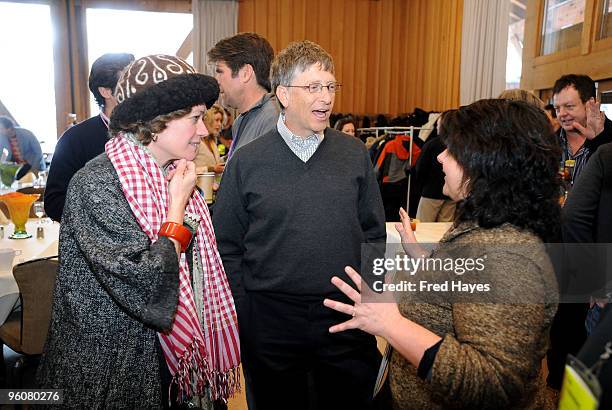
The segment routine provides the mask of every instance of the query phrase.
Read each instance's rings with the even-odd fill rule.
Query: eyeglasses
[[[324,89],[322,88],[327,88],[328,91],[333,94],[339,90],[342,84],[333,82],[326,85],[319,83],[312,83],[308,85],[286,85],[285,87],[301,88],[307,90],[313,94],[319,93]]]

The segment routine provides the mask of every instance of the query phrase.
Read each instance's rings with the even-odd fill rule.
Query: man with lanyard
[[[571,188],[584,167],[588,159],[597,149],[601,145],[612,141],[612,121],[606,118],[603,112],[600,112],[600,105],[596,100],[596,92],[594,80],[585,75],[568,74],[563,76],[556,81],[553,90],[554,107],[561,126],[560,133],[560,139],[563,151],[561,165],[567,172]]]
[[[241,33],[219,41],[208,53],[209,60],[215,64],[215,77],[219,83],[220,89],[220,100],[223,105],[237,110],[240,114],[235,120],[232,126],[233,141],[227,158],[228,162],[236,150],[275,128],[275,122],[278,117],[280,109],[274,95],[270,94],[271,88],[269,79],[271,62],[274,56],[274,52],[269,42],[264,38],[254,33]]]
[[[60,222],[63,211],[68,184],[75,173],[83,167],[87,162],[103,152],[105,145],[108,140],[108,126],[111,113],[117,103],[113,93],[118,80],[123,69],[134,60],[134,55],[125,53],[109,53],[101,56],[93,63],[89,78],[89,88],[101,110],[100,114],[93,117],[66,130],[59,140],[54,153],[47,181],[44,198],[45,211],[49,217],[56,221]]]
[[[568,190],[576,183],[580,184],[580,175],[591,157],[601,145],[612,142],[612,123],[600,110],[600,105],[596,100],[596,92],[594,80],[585,75],[568,74],[563,76],[556,81],[553,88],[554,107],[561,127],[559,135],[562,151],[561,166],[568,182]],[[576,355],[587,336],[585,321],[595,310],[590,310],[589,303],[560,303],[551,329],[550,340],[550,348],[546,355],[549,372],[547,380],[549,386],[556,390],[560,389],[566,360],[568,354]],[[577,238],[572,236],[573,229],[568,229],[568,210],[564,210],[563,242],[568,243],[581,242]],[[567,294],[571,277],[564,274],[559,285],[562,294]],[[571,204],[576,202],[575,198],[567,201]]]

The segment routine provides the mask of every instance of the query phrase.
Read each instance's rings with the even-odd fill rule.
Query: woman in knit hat
[[[194,162],[201,136],[208,134],[202,119],[219,95],[219,88],[214,78],[199,74],[186,62],[174,56],[154,55],[138,59],[127,68],[117,84],[116,94],[119,104],[111,115],[110,130],[113,136],[106,145],[105,152],[91,161],[73,177],[69,186],[60,232],[60,265],[57,278],[50,329],[38,376],[43,388],[64,389],[63,408],[160,408],[193,402],[202,408],[212,408],[213,401],[227,399],[238,384],[239,344],[234,305],[217,248],[208,210],[203,199],[194,187],[196,176]]]

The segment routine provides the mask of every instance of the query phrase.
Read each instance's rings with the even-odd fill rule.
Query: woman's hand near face
[[[167,217],[167,221],[175,222],[182,224],[185,210],[187,204],[195,186],[196,176],[195,163],[182,159],[175,161],[175,168],[168,174],[167,178],[169,182],[168,186],[169,196],[169,208]]]

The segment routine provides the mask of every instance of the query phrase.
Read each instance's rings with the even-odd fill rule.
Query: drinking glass
[[[38,226],[42,225],[41,218],[45,215],[44,206],[44,202],[38,201],[40,202],[35,202],[33,205],[33,209],[34,213],[38,218]]]
[[[40,171],[38,175],[37,181],[40,188],[44,188],[46,185],[48,173],[47,171]]]

